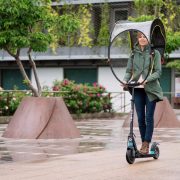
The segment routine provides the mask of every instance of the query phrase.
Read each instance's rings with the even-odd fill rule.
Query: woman
[[[156,102],[163,100],[163,97],[162,88],[160,87],[159,80],[161,73],[161,56],[159,52],[160,51],[154,50],[154,54],[150,56],[150,47],[147,39],[142,33],[138,32],[137,37],[137,43],[134,48],[133,53],[133,55],[128,61],[125,77],[124,78],[124,82],[126,83],[132,80],[138,82],[143,82],[143,79],[145,79],[149,71],[149,66],[151,65],[150,69],[151,69],[150,73],[146,80],[144,81],[143,85],[135,88],[134,91],[134,99],[138,120],[140,135],[141,135],[142,145],[139,152],[142,154],[148,154],[149,152],[149,145],[151,141],[153,133],[154,125],[154,113],[156,105]],[[150,65],[150,60],[152,60],[152,62]]]

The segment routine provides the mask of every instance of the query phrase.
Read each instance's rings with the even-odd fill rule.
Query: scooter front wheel
[[[135,152],[134,149],[127,149],[126,155],[126,159],[129,164],[133,164],[135,160],[135,154],[134,156]]]

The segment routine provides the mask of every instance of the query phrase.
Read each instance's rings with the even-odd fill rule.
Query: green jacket
[[[142,75],[142,78],[145,79],[149,71],[149,69],[151,69],[150,73],[146,80],[147,80],[147,82],[144,86],[145,91],[150,101],[156,100],[158,101],[163,100],[163,94],[162,89],[160,85],[159,80],[161,73],[161,56],[159,52],[160,51],[155,50],[154,53],[152,60],[152,63],[150,63],[151,61],[150,50],[149,46],[146,46],[142,52],[139,47],[140,46],[135,46],[134,50],[133,51],[133,56],[132,56],[129,58],[126,70],[126,75],[125,73],[124,81],[128,82],[130,80],[139,81],[137,80],[141,77],[139,76]]]

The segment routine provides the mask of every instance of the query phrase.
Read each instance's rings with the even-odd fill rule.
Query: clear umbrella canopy
[[[110,40],[108,55],[109,60],[111,67],[111,69],[117,80],[118,79],[122,84],[123,74],[120,69],[127,66],[127,59],[132,56],[132,52],[134,47],[137,42],[137,33],[140,32],[145,35],[148,41],[150,49],[149,52],[151,55],[152,49],[157,49],[160,53],[162,57],[164,55],[165,47],[165,30],[163,24],[160,19],[156,19],[152,21],[140,22],[129,22],[125,21],[125,22],[120,21],[116,23],[111,33]],[[151,62],[148,63],[151,64]]]
[[[165,48],[165,30],[163,24],[160,19],[156,19],[152,21],[140,22],[122,22],[120,21],[116,23],[110,37],[110,43],[112,43],[115,38],[120,34],[126,31],[138,31],[143,33],[146,37],[151,45],[152,48],[155,48],[159,50],[161,54],[162,55],[163,55]],[[133,46],[135,42],[134,41],[135,38],[134,38],[133,34],[130,34],[131,42],[134,43],[130,46],[134,47]]]

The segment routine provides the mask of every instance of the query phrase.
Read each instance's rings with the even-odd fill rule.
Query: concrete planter
[[[80,133],[78,129],[77,129],[71,116],[62,98],[60,97],[52,97],[48,98],[44,97],[25,97],[20,104],[11,119],[2,137],[10,138],[27,139],[52,139],[71,138],[75,138],[80,137]]]
[[[11,118],[11,116],[0,116],[0,124],[8,124]]]

